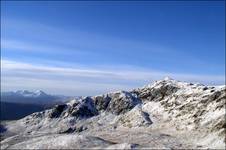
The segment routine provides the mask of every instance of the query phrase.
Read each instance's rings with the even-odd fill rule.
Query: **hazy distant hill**
[[[1,102],[1,109],[0,120],[14,120],[22,118],[32,113],[44,110],[52,106],[49,105],[48,107],[48,105],[44,106],[45,105],[31,104],[25,104],[17,103],[5,102]]]
[[[17,90],[19,91],[2,92],[1,95],[1,115],[0,119],[3,120],[11,120],[23,118],[23,117],[35,112],[42,111],[54,105],[63,103],[74,98],[66,96],[51,95],[47,94],[44,92],[40,90],[33,92],[25,90]]]
[[[44,92],[40,90],[38,90],[34,92],[29,91],[25,90],[17,90],[19,91],[2,92],[1,93],[1,101],[8,102],[18,103],[29,104],[43,104],[41,105],[57,103],[68,100],[68,99],[72,99],[72,97],[65,96],[51,95],[47,94]]]

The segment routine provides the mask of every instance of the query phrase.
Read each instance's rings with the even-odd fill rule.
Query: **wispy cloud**
[[[99,67],[94,68],[74,67],[69,68],[67,67],[57,67],[40,65],[27,63],[8,60],[3,59],[1,62],[1,70],[2,74],[1,79],[1,85],[3,90],[28,89],[43,89],[52,93],[64,94],[75,95],[93,95],[116,90],[127,90],[141,86],[149,83],[155,80],[161,79],[166,76],[170,76],[178,80],[207,83],[210,84],[224,84],[224,76],[218,76],[183,74],[168,73],[159,71],[153,71],[145,69],[128,67],[122,67],[117,70],[110,67],[108,68]]]
[[[21,52],[20,56],[26,57],[31,57],[35,59],[41,57],[32,54],[36,53],[44,55],[51,55],[51,57],[46,57],[45,60],[61,60],[68,61],[70,60],[77,61],[84,64],[87,63],[91,63],[102,64],[102,61],[109,64],[126,63],[131,65],[138,64],[144,64],[147,66],[152,66],[152,64],[163,64],[170,66],[174,66],[178,64],[178,62],[189,69],[190,69],[192,65],[195,71],[201,67],[207,70],[210,68],[216,68],[222,72],[222,65],[211,63],[202,59],[198,58],[193,54],[176,49],[167,45],[163,45],[159,43],[153,43],[153,41],[143,41],[135,40],[134,37],[127,38],[123,38],[119,36],[116,37],[102,34],[79,30],[75,28],[60,28],[56,26],[48,24],[48,25],[42,23],[29,21],[21,19],[7,18],[2,18],[1,35],[1,49],[4,54],[12,55],[11,51]],[[176,67],[172,67],[172,71],[177,71]],[[162,65],[158,65],[156,68],[162,67]]]
[[[20,51],[30,53],[28,52],[36,53],[55,54],[61,54],[66,55],[64,54],[73,55],[81,55],[85,56],[86,55],[90,55],[95,56],[95,53],[81,50],[76,48],[71,47],[59,46],[48,45],[35,43],[30,42],[26,41],[15,40],[1,39],[1,49],[5,51],[5,50],[14,51]]]
[[[76,26],[74,29],[65,28],[58,28],[53,26],[40,23],[21,20],[7,19],[2,18],[1,32],[1,48],[2,52],[1,63],[1,84],[2,90],[31,89],[29,90],[42,89],[51,93],[75,95],[93,95],[116,90],[127,90],[145,85],[155,80],[159,80],[167,76],[180,80],[191,82],[199,82],[207,84],[225,84],[225,77],[218,74],[194,74],[191,72],[176,72],[173,66],[177,66],[179,61],[182,66],[195,66],[191,68],[198,66],[204,70],[210,68],[223,68],[219,65],[212,67],[214,65],[194,57],[184,52],[160,45],[154,44],[150,41],[144,42],[132,39],[123,39],[120,37],[112,37],[108,35],[104,35],[76,30]],[[161,67],[167,65],[171,67],[171,72],[165,72]],[[158,70],[151,68],[152,64],[158,64]]]
[[[24,48],[26,43],[26,46],[35,50],[40,50],[40,45],[46,44],[53,46],[54,44],[53,50],[57,47],[64,47],[66,51],[68,48],[76,48],[83,51],[90,52],[94,51],[100,53],[108,51],[108,52],[114,52],[123,55],[127,55],[125,49],[129,49],[131,51],[135,50],[139,50],[145,52],[152,52],[153,54],[166,53],[172,53],[173,50],[165,47],[161,45],[155,44],[150,41],[146,42],[130,39],[128,39],[95,33],[90,32],[86,31],[76,30],[76,28],[71,29],[67,28],[62,29],[57,27],[36,22],[32,22],[23,20],[4,18],[2,20],[2,24],[1,28],[3,32],[1,33],[3,44],[6,43],[7,47],[12,45],[10,44],[17,44],[11,48]],[[26,42],[31,40],[31,38],[34,42],[30,44]],[[16,37],[20,34],[20,38],[12,39],[12,37]],[[49,45],[49,50],[52,51]],[[15,34],[11,32],[16,32],[16,36]],[[36,46],[39,48],[34,48]],[[17,40],[20,39],[20,41]]]

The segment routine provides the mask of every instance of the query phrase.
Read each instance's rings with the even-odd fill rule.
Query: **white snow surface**
[[[40,149],[78,149],[87,148],[116,149],[151,148],[164,149],[213,148],[225,148],[225,92],[226,90],[225,85],[221,86],[207,86],[200,84],[195,84],[174,80],[168,77],[148,85],[141,88],[128,91],[119,91],[91,97],[84,97],[79,100],[73,100],[67,103],[63,106],[41,112],[35,113],[13,123],[9,122],[4,126],[8,129],[2,136],[6,138],[1,141],[2,148]],[[59,114],[54,117],[50,117],[53,112]],[[87,114],[86,117],[80,117],[81,113]],[[118,109],[116,115],[111,109]],[[121,111],[122,107],[126,111]],[[116,108],[117,102],[119,104]]]

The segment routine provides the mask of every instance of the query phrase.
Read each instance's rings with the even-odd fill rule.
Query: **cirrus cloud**
[[[49,65],[43,65],[31,63],[15,61],[3,59],[1,61],[1,86],[3,91],[9,90],[24,89],[34,90],[37,89],[42,89],[51,93],[57,94],[76,95],[93,95],[116,90],[127,90],[138,87],[163,78],[166,76],[169,76],[176,79],[191,82],[199,82],[213,85],[214,84],[223,84],[225,80],[224,76],[214,75],[202,75],[188,74],[172,73],[159,71],[149,70],[145,68],[140,68],[132,66],[128,67],[129,66],[120,67],[116,69],[115,67],[92,67],[77,66],[71,67],[57,67]]]

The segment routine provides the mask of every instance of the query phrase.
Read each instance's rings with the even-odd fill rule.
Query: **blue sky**
[[[165,76],[170,76],[175,79],[191,82],[199,82],[213,85],[224,84],[225,66],[225,9],[223,1],[213,2],[140,2],[78,2],[74,1],[60,2],[53,1],[45,2],[14,2],[1,2],[1,73],[2,71],[1,81],[2,91],[22,89],[34,90],[41,89],[54,94],[79,95],[93,95],[116,90],[126,90],[144,85],[156,80],[161,79]]]

